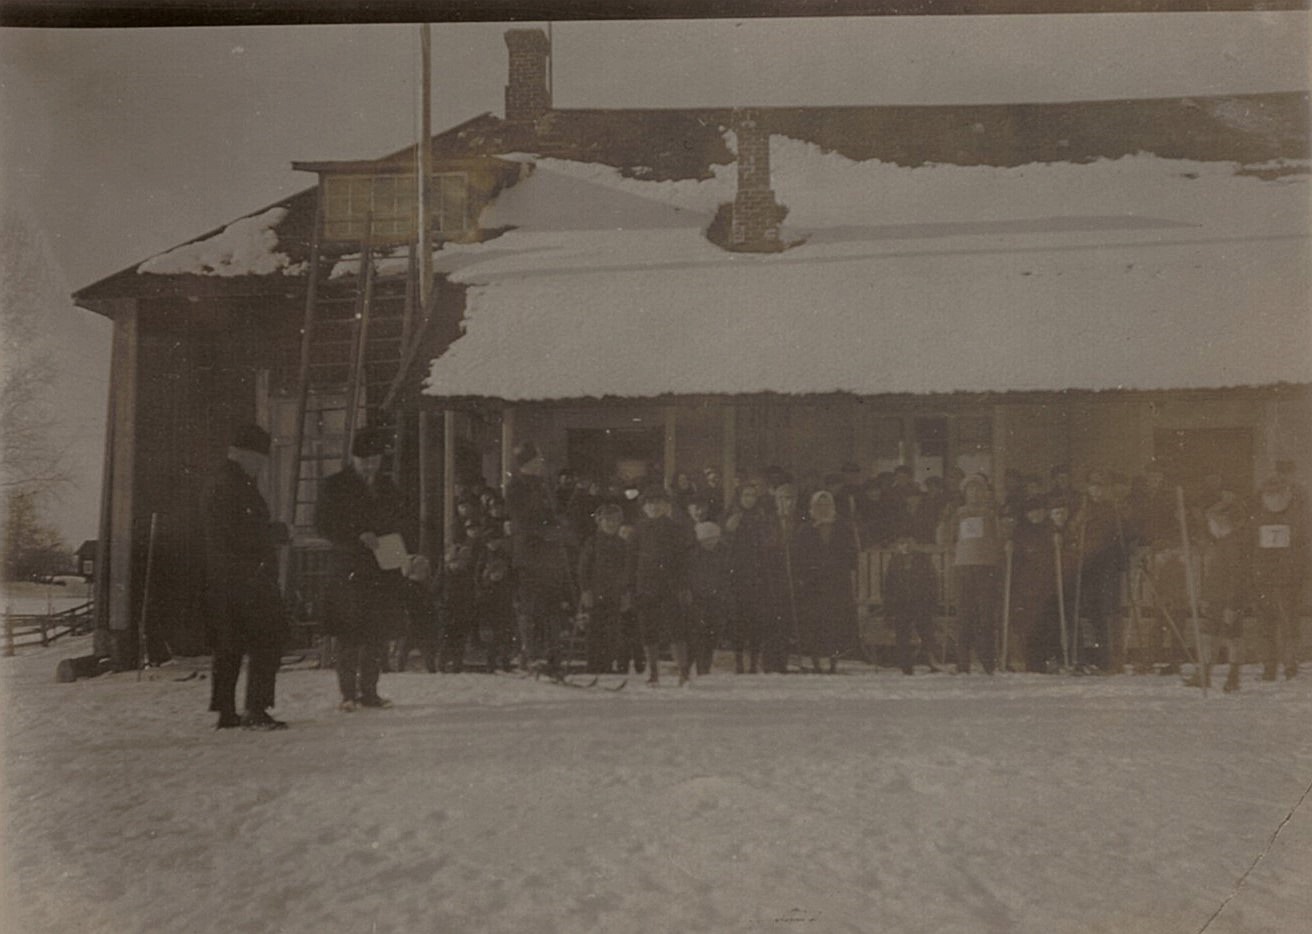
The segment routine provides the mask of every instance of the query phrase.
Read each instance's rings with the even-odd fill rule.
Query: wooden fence
[[[13,657],[18,647],[34,645],[46,646],[65,636],[89,632],[94,626],[94,609],[93,602],[89,601],[64,611],[51,614],[7,614],[4,618],[4,656]]]

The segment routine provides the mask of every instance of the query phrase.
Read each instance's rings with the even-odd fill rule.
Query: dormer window
[[[326,174],[322,175],[324,215],[323,235],[326,240],[359,241],[365,239],[366,220],[372,216],[372,239],[376,242],[405,242],[416,238],[417,195],[415,177],[409,174]],[[445,172],[433,175],[430,189],[431,203],[429,212],[430,230],[440,238],[450,238],[469,228],[468,174],[464,172]]]

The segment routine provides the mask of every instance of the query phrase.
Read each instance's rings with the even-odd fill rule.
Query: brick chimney
[[[512,29],[505,32],[504,37],[509,53],[508,83],[505,89],[505,118],[508,123],[533,124],[551,108],[551,97],[547,82],[547,64],[550,48],[545,32],[539,29]]]
[[[770,134],[760,126],[759,114],[753,110],[735,111],[734,126],[737,138],[738,185],[733,207],[728,249],[742,251],[770,252],[785,249],[780,237],[779,226],[787,212],[776,202],[770,179]]]

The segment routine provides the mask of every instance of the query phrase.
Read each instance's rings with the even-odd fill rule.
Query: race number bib
[[[1265,549],[1280,549],[1289,548],[1291,539],[1290,526],[1283,525],[1263,525],[1259,527],[1259,547]]]
[[[979,516],[965,518],[960,521],[959,528],[959,538],[962,540],[980,539],[984,537],[984,518]]]

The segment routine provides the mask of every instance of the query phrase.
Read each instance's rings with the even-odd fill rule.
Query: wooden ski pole
[[[1144,579],[1152,589],[1154,604],[1160,612],[1185,653],[1187,660],[1191,663],[1196,663],[1195,657],[1190,650],[1187,642],[1173,617],[1159,597],[1155,582],[1150,574],[1145,573]]]
[[[147,561],[143,586],[142,603],[138,621],[137,672],[137,680],[141,681],[141,674],[148,662],[147,635],[147,617],[150,595],[150,586],[152,581],[154,557],[157,539],[159,513],[154,512],[151,516],[147,555]]]
[[[1008,670],[1009,659],[1008,650],[1009,630],[1014,553],[1014,542],[1009,539],[1004,543],[1005,561],[1005,568],[1002,629],[1001,640],[1001,657],[999,667],[1002,671]]]
[[[1177,485],[1177,512],[1181,530],[1188,593],[1193,632],[1195,640],[1197,660],[1196,664],[1203,696],[1207,696],[1209,675],[1208,668],[1209,661],[1202,642],[1198,603],[1197,584],[1194,573],[1183,488]]]
[[[1055,562],[1054,562],[1059,615],[1061,647],[1063,658],[1063,669],[1069,669],[1070,661],[1064,591],[1062,552],[1062,532],[1056,531],[1053,536]]]
[[[1078,540],[1074,604],[1073,637],[1071,641],[1071,664],[1078,668],[1081,637],[1082,599],[1082,582],[1087,538],[1088,498],[1086,494],[1080,509],[1080,531]]]

